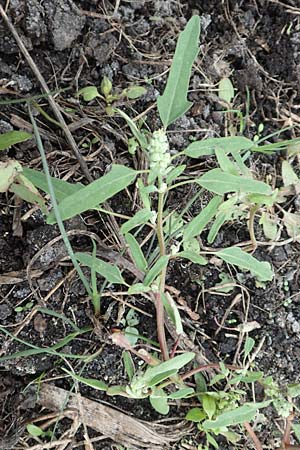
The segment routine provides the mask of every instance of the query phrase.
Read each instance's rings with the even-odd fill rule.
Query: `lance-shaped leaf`
[[[32,136],[32,135],[26,132],[20,131],[10,131],[0,135],[0,150],[3,150],[15,144],[23,142],[33,137]]]
[[[215,196],[201,212],[187,224],[184,230],[183,234],[184,240],[189,240],[195,236],[199,235],[215,215],[221,202],[222,202],[222,197],[218,196]]]
[[[81,183],[72,183],[59,179],[55,177],[51,177],[51,181],[54,189],[56,199],[60,202],[65,198],[77,192],[85,186]],[[36,187],[40,189],[49,195],[49,189],[47,181],[46,176],[43,172],[37,170],[24,167],[23,169],[23,173],[26,177]]]
[[[124,234],[128,233],[129,231],[138,226],[146,223],[154,216],[153,212],[145,208],[140,210],[136,213],[136,214],[124,223],[121,227],[121,232]]]
[[[92,269],[99,274],[105,278],[108,282],[116,284],[126,284],[124,280],[118,267],[94,257],[85,253],[79,252],[75,254],[78,261],[82,264]]]
[[[222,427],[226,427],[252,421],[256,414],[258,409],[266,407],[270,404],[271,400],[259,403],[245,404],[242,406],[230,411],[227,411],[219,415],[216,420],[206,420],[203,424],[204,430],[218,429]]]
[[[167,266],[169,259],[170,258],[166,255],[162,255],[156,262],[147,273],[146,275],[143,283],[145,286],[149,286],[158,276],[163,269]]]
[[[228,173],[223,172],[222,170],[217,168],[209,171],[195,181],[200,185],[205,188],[217,194],[222,195],[226,193],[233,192],[255,193],[259,194],[272,195],[272,190],[270,186],[263,182],[240,176],[236,176]]]
[[[129,246],[132,257],[137,268],[144,272],[146,271],[147,267],[147,262],[142,251],[140,247],[140,245],[136,239],[132,234],[128,233],[125,234],[125,239],[127,243]]]
[[[216,255],[228,263],[238,266],[239,268],[249,270],[253,275],[258,277],[262,281],[270,281],[273,277],[273,273],[271,267],[269,263],[265,261],[259,261],[251,255],[237,247],[230,247],[216,253]]]
[[[238,152],[242,150],[250,149],[254,145],[252,141],[244,137],[240,136],[232,136],[234,137],[211,138],[204,140],[200,141],[196,141],[192,143],[185,149],[183,153],[188,156],[192,158],[198,158],[202,156],[210,155],[214,154],[216,149],[220,149],[227,153],[233,153]]]
[[[200,28],[200,17],[195,15],[190,19],[183,32],[181,31],[177,44],[166,87],[163,95],[158,97],[157,102],[158,110],[165,129],[173,122],[187,111],[191,107],[192,103],[187,100],[187,95],[192,66],[199,51],[198,40],[199,42]]]
[[[138,173],[134,170],[121,165],[113,165],[110,172],[74,193],[61,201],[59,205],[59,210],[62,220],[66,220],[77,215],[94,208],[108,199],[112,197],[133,182],[137,174]],[[48,217],[47,222],[49,224],[55,224],[55,216],[53,211]]]

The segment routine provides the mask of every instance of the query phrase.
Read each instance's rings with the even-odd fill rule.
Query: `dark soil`
[[[295,127],[282,135],[286,138],[295,137],[299,128],[300,80],[300,17],[298,0],[286,0],[286,7],[273,0],[177,1],[144,0],[115,2],[106,0],[11,0],[0,2],[3,6],[8,5],[7,13],[51,90],[69,88],[56,97],[84,157],[93,178],[101,176],[112,163],[141,164],[138,159],[133,162],[127,151],[128,129],[121,120],[106,115],[104,103],[95,102],[87,106],[76,97],[76,89],[91,85],[100,85],[103,76],[108,76],[118,92],[132,84],[145,85],[148,93],[139,100],[118,102],[133,116],[148,110],[147,122],[153,130],[160,126],[156,111],[151,107],[163,89],[178,34],[193,13],[201,16],[201,50],[191,82],[190,100],[194,102],[193,108],[170,128],[169,138],[174,150],[185,148],[191,137],[198,139],[224,135],[225,117],[214,87],[223,76],[230,76],[237,91],[234,108],[246,113],[248,88],[250,94],[249,115],[244,134],[251,138],[255,135],[259,124],[263,122],[265,135],[291,125]],[[0,325],[20,339],[38,347],[50,347],[74,331],[69,322],[40,312],[30,316],[33,306],[43,306],[71,320],[80,328],[92,326],[91,306],[75,274],[69,276],[71,265],[68,260],[60,261],[65,254],[61,241],[46,247],[32,265],[29,284],[26,269],[35,254],[59,234],[57,228],[47,225],[41,212],[7,194],[0,194],[0,275],[7,274],[16,278],[0,283]],[[257,321],[261,327],[249,333],[257,342],[265,341],[255,360],[255,368],[275,377],[282,385],[299,381],[300,363],[300,320],[299,243],[293,242],[283,246],[258,248],[255,256],[271,263],[275,273],[274,280],[263,288],[256,287],[253,278],[231,273],[250,293],[248,321]],[[228,268],[211,264],[207,267],[176,263],[169,270],[166,283],[176,288],[192,310],[201,317],[196,322],[182,309],[186,331],[196,344],[201,344],[210,361],[236,362],[238,331],[223,330],[216,335],[218,325],[235,296],[240,292],[237,288],[228,295],[216,295],[213,288]],[[66,364],[54,355],[41,354],[0,362],[0,435],[0,448],[26,448],[37,443],[28,437],[23,425],[42,413],[39,407],[29,403],[24,389],[37,378],[50,380],[67,390],[72,384],[59,368]],[[110,316],[104,324],[104,334],[89,332],[80,335],[63,347],[64,354],[82,355],[103,349],[93,361],[85,366],[78,360],[70,360],[77,374],[83,368],[82,376],[101,379],[112,384],[127,384],[120,350],[107,339],[110,329],[117,325],[122,312],[112,290],[111,297],[103,297],[102,314],[109,308]],[[5,100],[38,94],[42,90],[4,22],[0,20],[0,93]],[[76,182],[87,182],[60,129],[36,112],[39,126],[45,133],[44,143],[52,174]],[[107,397],[104,393],[79,385],[82,395],[107,402],[138,418],[150,421],[159,418],[146,401],[127,400],[121,397]],[[107,220],[102,214],[91,213],[67,222],[67,229],[96,233],[110,248],[117,248]],[[13,157],[26,166],[42,170],[39,153],[32,139],[1,153],[2,161]],[[18,129],[22,118],[30,128],[27,108],[20,104],[0,105],[0,132]],[[138,300],[125,299],[153,317],[140,315],[139,333],[151,339],[157,340],[153,305],[142,298]],[[217,248],[249,240],[246,222],[223,227],[215,243]],[[273,417],[257,430],[265,449],[279,448],[280,434]],[[253,157],[251,163],[258,174],[276,176],[282,155]],[[25,345],[0,332],[1,357],[26,349]],[[169,208],[180,211],[195,192],[186,187],[169,198]],[[230,327],[245,321],[246,303],[245,299],[233,306],[225,326]],[[123,193],[110,202],[115,212],[131,214],[131,200]],[[91,249],[90,238],[78,234],[71,242],[77,250]],[[194,438],[187,437],[175,448],[196,449],[202,438],[194,433]],[[94,443],[94,450],[118,448],[109,439]],[[56,438],[71,425],[63,420],[56,429]],[[183,417],[188,408],[173,407],[171,415]],[[193,214],[197,214],[208,201],[204,196],[194,207]],[[296,195],[289,203],[292,212],[299,210],[299,199]],[[240,448],[254,449],[250,440],[242,439]],[[214,164],[208,160],[200,160],[196,170]],[[70,449],[82,440],[82,433],[78,432]],[[45,99],[39,103],[52,116]],[[232,124],[238,129],[238,120],[233,117]],[[223,441],[219,448],[230,448]],[[98,143],[89,144],[96,135]]]

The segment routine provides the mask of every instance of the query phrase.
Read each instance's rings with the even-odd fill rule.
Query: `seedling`
[[[78,92],[78,96],[82,96],[84,100],[88,102],[93,100],[98,97],[106,102],[106,113],[111,116],[114,112],[112,106],[114,103],[126,98],[131,100],[136,99],[144,95],[147,91],[144,87],[140,86],[134,85],[122,90],[120,93],[113,91],[113,87],[112,83],[108,77],[104,76],[101,83],[100,89],[101,95],[96,86],[88,86],[83,88]]]

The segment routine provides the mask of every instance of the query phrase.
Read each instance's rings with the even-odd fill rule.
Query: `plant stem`
[[[158,198],[158,204],[157,225],[157,236],[159,244],[160,253],[160,257],[165,255],[165,245],[163,229],[163,215],[164,197],[164,193],[159,193]]]
[[[182,381],[186,379],[191,377],[200,372],[206,371],[210,369],[217,369],[221,370],[220,367],[219,363],[211,363],[209,364],[197,367],[194,369],[193,369],[180,377]],[[225,364],[225,367],[231,370],[239,370],[242,368],[238,367],[239,366]]]
[[[252,440],[255,446],[256,450],[263,450],[262,444],[261,443],[259,439],[253,429],[249,423],[250,422],[244,422],[243,424]]]
[[[160,346],[162,354],[163,360],[165,361],[169,359],[168,347],[167,346],[165,331],[164,314],[164,308],[162,300],[162,296],[164,292],[165,288],[166,268],[161,271],[160,278],[159,292],[154,293],[156,312],[157,331],[158,339]],[[164,197],[164,193],[160,192],[158,198],[157,228],[156,231],[158,242],[159,244],[160,256],[164,256],[166,253],[165,242],[163,228],[163,217]],[[161,186],[161,181],[159,181],[159,189]]]
[[[250,209],[249,226],[249,230],[250,238],[252,243],[253,249],[253,251],[255,251],[257,247],[257,243],[254,230],[254,223],[255,215],[259,208],[257,205],[255,205]]]
[[[161,296],[161,292],[156,292],[154,293],[156,312],[157,334],[160,347],[163,359],[165,361],[169,359],[169,355],[168,350],[165,333],[164,314],[164,308]]]

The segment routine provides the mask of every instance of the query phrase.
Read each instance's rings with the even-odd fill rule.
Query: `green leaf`
[[[273,273],[270,264],[264,260],[263,262],[259,261],[251,255],[237,247],[230,247],[228,248],[216,253],[216,255],[228,263],[238,266],[239,268],[249,270],[252,274],[256,276],[262,281],[271,281],[273,277]]]
[[[200,422],[207,417],[205,412],[201,409],[197,407],[195,407],[188,411],[188,412],[185,418],[190,421],[195,422]]]
[[[147,273],[144,280],[143,284],[148,287],[157,277],[163,269],[167,267],[169,259],[170,258],[166,255],[160,257]]]
[[[169,407],[167,397],[157,397],[153,395],[152,394],[149,398],[151,406],[156,410],[159,414],[166,415],[169,413]]]
[[[276,222],[274,222],[274,220],[268,212],[263,212],[259,221],[259,222],[263,227],[263,231],[266,238],[271,240],[275,240],[276,237],[278,232],[278,228]]]
[[[122,356],[126,373],[129,379],[131,382],[135,373],[135,367],[133,361],[133,360],[129,351],[123,351]]]
[[[225,222],[229,220],[233,212],[232,210],[228,210],[227,212],[220,212],[216,217],[216,218],[211,227],[208,235],[207,240],[209,244],[213,243],[220,229],[224,224]]]
[[[72,377],[74,379],[84,384],[97,390],[104,391],[106,391],[108,387],[105,383],[99,380],[89,378],[85,378],[77,375],[73,373],[62,367],[62,370]]]
[[[22,173],[22,168],[19,162],[18,162],[14,160],[9,160],[4,162],[0,162],[0,192],[7,192],[7,191],[20,173]]]
[[[298,383],[296,384],[289,384],[288,387],[288,395],[293,398],[298,397],[300,396],[300,384]]]
[[[107,388],[106,394],[110,396],[114,396],[119,395],[125,397],[130,397],[126,390],[126,386],[116,385],[115,386],[111,386]]]
[[[165,89],[163,95],[158,97],[157,104],[160,117],[165,129],[173,122],[187,111],[191,107],[192,103],[187,100],[187,95],[192,68],[194,62],[199,51],[198,43],[200,32],[200,17],[196,15],[191,17],[183,32],[180,33],[168,78],[167,84]]]
[[[32,436],[36,437],[40,437],[44,435],[46,433],[41,428],[33,424],[27,424],[26,428],[28,433]]]
[[[111,93],[112,89],[112,83],[108,77],[104,76],[101,82],[101,90],[102,94],[106,97]]]
[[[212,419],[213,415],[214,416],[216,409],[216,402],[214,398],[208,394],[204,394],[202,397],[202,403],[203,409],[207,415],[209,419]]]
[[[15,144],[23,142],[33,137],[32,135],[26,132],[20,131],[10,131],[3,134],[0,134],[0,150],[2,150],[6,149]]]
[[[176,257],[184,258],[189,260],[195,264],[204,265],[208,264],[207,263],[207,260],[202,256],[194,252],[188,251],[183,251],[176,254]]]
[[[206,438],[208,443],[212,445],[215,449],[219,449],[219,445],[218,444],[212,435],[206,432]]]
[[[88,86],[84,88],[83,88],[80,90],[79,90],[77,95],[80,96],[82,95],[84,100],[86,101],[90,101],[96,98],[97,97],[101,97],[96,87],[97,86]]]
[[[247,336],[245,341],[244,348],[244,357],[246,358],[251,352],[255,345],[255,341],[252,337],[248,336]]]
[[[122,276],[120,271],[117,266],[111,264],[94,257],[85,253],[79,252],[74,255],[80,263],[92,269],[96,272],[102,276],[109,282],[115,284],[126,284]]]
[[[292,427],[296,437],[299,443],[300,441],[300,424],[292,424]]]
[[[132,326],[127,326],[124,331],[125,336],[129,343],[133,346],[135,345],[139,338],[139,333],[138,329]]]
[[[134,170],[121,165],[113,165],[111,171],[107,174],[98,179],[62,200],[59,204],[59,209],[62,220],[66,220],[77,215],[78,214],[96,207],[122,190],[132,183],[136,177],[137,172]],[[54,212],[51,212],[47,220],[47,224],[55,224],[55,217]]]
[[[122,224],[121,229],[120,229],[123,234],[127,233],[134,228],[140,225],[147,223],[153,216],[153,212],[145,208],[140,210],[132,217],[124,223]]]
[[[164,293],[161,293],[163,303],[165,310],[175,326],[176,332],[179,337],[183,332],[183,327],[181,317],[178,309],[177,306],[172,297],[168,292]]]
[[[287,232],[289,236],[296,240],[298,242],[299,242],[300,228],[300,215],[295,213],[291,213],[284,211],[284,215],[283,220]]]
[[[163,374],[170,371],[178,371],[187,364],[195,357],[195,353],[191,352],[186,352],[159,364],[159,365],[153,367],[149,367],[144,374],[143,378],[149,382],[158,375]]]
[[[185,398],[194,393],[194,389],[192,388],[183,388],[169,395],[168,396],[169,399],[173,399],[173,400]]]
[[[147,89],[141,86],[133,86],[126,88],[124,91],[125,95],[129,98],[127,99],[136,99],[146,94],[147,93]]]
[[[147,292],[151,291],[151,288],[148,286],[146,286],[142,283],[137,283],[130,286],[130,288],[128,290],[128,294],[135,294]]]
[[[216,156],[220,167],[223,172],[232,174],[233,175],[239,176],[239,172],[237,168],[222,149],[217,148],[215,151]]]
[[[283,185],[285,186],[296,185],[300,184],[300,181],[298,177],[294,171],[291,165],[288,161],[284,160],[282,163],[282,173]]]
[[[249,194],[247,197],[250,202],[258,205],[263,206],[265,205],[271,207],[277,200],[278,193],[278,189],[275,189],[272,193],[271,195],[255,194]]]
[[[243,406],[233,409],[235,410],[227,411],[219,415],[216,419],[212,421],[207,419],[203,424],[204,430],[212,430],[225,427],[241,424],[245,422],[251,422],[254,418],[258,410],[258,409],[266,407],[270,404],[271,401],[264,401],[266,402],[244,404]]]
[[[175,375],[176,375],[177,371],[176,369],[172,369],[174,370],[169,370],[158,374],[151,379],[147,381],[147,387],[152,388],[159,384],[163,381]]]
[[[248,371],[247,374],[248,375],[238,375],[230,380],[229,383],[230,384],[235,384],[240,382],[247,383],[252,383],[262,379],[263,375],[264,375],[263,372],[252,372]]]
[[[166,177],[166,184],[169,185],[179,177],[184,171],[186,167],[186,165],[179,165],[170,171]]]
[[[204,140],[200,141],[196,141],[190,144],[183,152],[186,155],[192,158],[197,158],[208,155],[213,155],[216,149],[220,149],[227,153],[231,153],[238,152],[242,150],[246,150],[250,148],[254,145],[252,141],[244,137],[236,136],[231,137],[215,138],[211,138]]]
[[[127,123],[132,133],[136,139],[139,143],[142,149],[146,149],[148,145],[148,143],[146,137],[137,127],[134,121],[125,113],[121,110],[117,108],[113,109],[120,115],[123,117],[123,118]]]
[[[229,174],[224,172],[220,169],[216,168],[209,171],[199,178],[195,180],[198,184],[207,189],[217,194],[222,195],[226,193],[234,192],[255,193],[269,195],[272,193],[271,187],[266,184],[266,183],[241,176],[237,176]]]
[[[196,386],[196,388],[198,393],[203,393],[207,391],[207,384],[204,375],[200,372],[199,372],[194,375]],[[195,363],[194,368],[198,367],[197,366]]]
[[[55,196],[58,202],[62,201],[65,198],[77,192],[85,186],[81,183],[77,183],[75,184],[62,180],[55,177],[51,177],[51,181],[55,192]],[[23,169],[23,173],[26,177],[28,179],[33,183],[33,185],[40,189],[45,193],[49,194],[49,189],[46,177],[44,173],[36,170],[24,167]]]
[[[220,80],[218,87],[218,94],[220,99],[225,101],[230,104],[234,97],[234,88],[230,79],[228,78],[224,78]]]
[[[31,182],[25,177],[20,173],[16,178],[14,183],[11,184],[9,190],[24,200],[29,203],[37,204],[41,209],[46,216],[48,213],[45,200]]]
[[[219,196],[214,196],[210,201],[204,209],[194,218],[188,223],[184,230],[183,235],[184,240],[189,240],[193,237],[200,235],[208,223],[209,223],[216,213],[223,199]]]
[[[125,239],[129,247],[132,257],[137,268],[143,272],[147,270],[148,265],[143,253],[140,247],[140,245],[136,239],[132,234],[128,233],[125,234]]]

